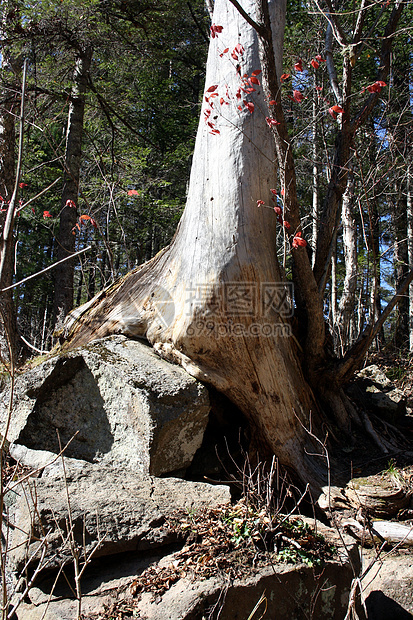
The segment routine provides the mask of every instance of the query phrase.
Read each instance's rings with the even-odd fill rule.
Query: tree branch
[[[237,0],[229,0],[247,22],[260,36],[264,36],[266,31],[264,24],[259,24],[251,18],[251,17],[242,7]]]
[[[349,350],[341,361],[335,365],[331,376],[339,385],[343,385],[349,381],[362,364],[366,353],[371,343],[381,328],[400,299],[404,294],[413,280],[413,269],[407,276],[376,322],[373,326],[368,325],[359,339]]]
[[[18,198],[19,186],[21,173],[23,153],[23,140],[24,128],[25,106],[25,95],[27,68],[28,61],[25,59],[23,67],[23,71],[21,99],[20,125],[18,159],[17,161],[15,185],[12,197],[7,212],[2,234],[2,241],[0,265],[0,282],[1,282],[7,255],[12,235],[15,215],[15,208]]]
[[[28,281],[41,275],[49,271],[55,267],[66,261],[91,249],[93,246],[89,246],[72,254],[62,259],[40,271],[35,273],[12,285],[0,290],[0,293],[13,289]]]

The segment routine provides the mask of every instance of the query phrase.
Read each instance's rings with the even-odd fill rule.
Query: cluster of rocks
[[[201,446],[209,418],[210,403],[207,389],[182,369],[161,359],[147,345],[119,336],[112,336],[71,352],[46,359],[19,377],[16,383],[13,412],[8,435],[10,456],[20,465],[31,469],[22,481],[10,479],[5,499],[9,526],[7,537],[9,567],[16,579],[16,591],[11,601],[17,620],[71,620],[77,617],[76,583],[82,594],[82,613],[98,614],[128,592],[130,582],[150,566],[174,563],[174,552],[184,543],[168,525],[171,515],[184,512],[192,514],[203,509],[230,505],[231,499],[229,487],[185,480],[184,476]],[[356,561],[345,552],[318,572],[307,566],[271,566],[255,571],[241,580],[229,580],[224,574],[194,582],[184,575],[161,596],[143,595],[137,608],[140,618],[180,620],[201,618],[208,613],[210,618],[246,618],[264,592],[269,615],[286,618],[300,618],[312,607],[317,610],[312,618],[344,618]],[[3,427],[8,409],[8,393],[4,390],[0,401]],[[72,591],[58,578],[63,566],[70,582]],[[86,560],[87,567],[76,582],[76,571],[82,570]]]

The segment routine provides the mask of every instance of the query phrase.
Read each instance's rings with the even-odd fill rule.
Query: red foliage
[[[212,38],[214,38],[216,37],[222,32],[223,28],[223,27],[218,25],[212,24],[210,28]]]

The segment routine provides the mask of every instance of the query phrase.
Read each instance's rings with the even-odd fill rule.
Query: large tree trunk
[[[273,137],[265,121],[267,105],[260,86],[251,98],[243,94],[240,102],[235,96],[241,82],[234,62],[228,56],[239,42],[246,50],[239,60],[241,76],[260,68],[256,34],[227,0],[215,0],[214,23],[223,27],[222,33],[211,41],[207,68],[206,89],[217,84],[217,93],[209,120],[221,133],[214,135],[203,117],[210,104],[204,101],[193,160],[187,205],[172,244],[144,265],[136,269],[81,308],[72,312],[66,324],[67,346],[72,346],[116,332],[147,339],[161,355],[182,365],[194,376],[213,385],[236,403],[252,422],[256,432],[256,442],[262,449],[276,453],[284,464],[291,467],[306,480],[316,481],[320,473],[320,461],[307,455],[305,448],[313,442],[304,427],[310,427],[310,415],[317,422],[317,407],[311,390],[303,377],[289,318],[291,309],[286,298],[289,288],[282,280],[276,254],[276,218],[273,209],[257,206],[257,199],[271,204],[271,191],[277,184]],[[277,0],[270,4],[276,53],[280,72],[286,0]],[[242,4],[249,14],[254,15],[254,0],[247,0]],[[242,98],[256,104],[253,114],[242,102]],[[219,104],[220,96],[229,101],[229,105]],[[227,46],[231,49],[228,54],[220,55]]]
[[[85,98],[88,77],[92,56],[92,49],[88,47],[80,51],[76,60],[68,117],[66,137],[64,183],[61,202],[60,224],[58,236],[56,257],[58,261],[64,259],[75,251],[75,240],[74,229],[77,219],[77,202],[79,189]],[[73,307],[74,260],[68,260],[55,268],[54,279],[55,284],[54,307],[54,320],[55,324],[69,312]]]

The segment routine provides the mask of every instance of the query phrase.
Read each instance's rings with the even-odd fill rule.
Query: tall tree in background
[[[69,105],[64,162],[64,183],[62,195],[59,227],[56,256],[59,261],[73,254],[75,250],[75,228],[77,220],[77,207],[79,191],[81,160],[82,162],[82,143],[85,105],[88,77],[92,59],[92,49],[89,45],[83,48],[80,43],[75,62],[75,67]],[[54,316],[56,321],[60,318],[66,316],[73,306],[74,261],[68,260],[56,267],[55,272]]]
[[[412,119],[410,87],[411,77],[411,56],[407,39],[403,37],[405,45],[399,42],[400,48],[397,64],[394,69],[392,98],[389,104],[388,123],[389,146],[392,157],[394,185],[394,190],[391,209],[394,249],[393,261],[394,267],[395,287],[398,288],[406,277],[409,271],[408,242],[408,199],[409,189],[408,185],[409,167],[411,159]],[[396,313],[394,339],[395,346],[399,349],[407,349],[409,341],[409,290],[399,300]]]
[[[15,126],[20,104],[22,58],[9,42],[13,32],[19,25],[18,13],[13,3],[9,2],[3,2],[3,9],[0,34],[2,42],[1,56],[0,111],[0,227],[1,231],[0,244],[0,255],[2,259],[2,270],[0,280],[0,289],[8,287],[12,284],[14,272],[14,264],[13,231],[15,214],[8,214],[8,208],[15,189],[16,177],[15,173],[16,161],[16,143]],[[13,354],[17,354],[18,345],[16,314],[12,290],[0,293],[1,315]],[[4,340],[1,344],[1,354],[7,359],[9,355],[8,344]],[[5,236],[5,225],[9,215],[10,231],[7,240]]]

